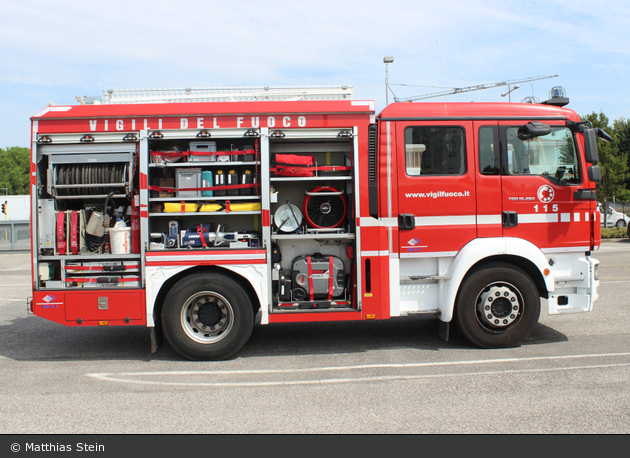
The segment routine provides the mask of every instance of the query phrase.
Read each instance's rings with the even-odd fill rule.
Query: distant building
[[[30,220],[30,204],[31,200],[29,195],[9,195],[7,196],[0,196],[0,201],[3,205],[3,208],[6,214],[0,214],[0,221],[23,221]]]

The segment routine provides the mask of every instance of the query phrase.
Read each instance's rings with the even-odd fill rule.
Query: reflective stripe
[[[477,220],[476,215],[458,215],[456,216],[440,216],[418,217],[415,218],[415,222],[416,226],[450,226],[471,225],[475,225]]]
[[[502,223],[502,216],[503,215],[500,214],[496,215],[478,215],[477,218],[477,224],[482,225],[498,224],[501,225]]]
[[[496,214],[492,215],[460,215],[438,216],[415,216],[415,222],[416,226],[442,226],[483,225],[502,224],[502,214]],[[575,222],[589,222],[590,218],[588,213],[584,213],[584,218],[580,213],[518,213],[518,224],[542,223]],[[376,219],[369,217],[359,217],[358,224],[362,227],[376,227],[380,226],[391,227],[398,227],[398,218],[390,217]]]
[[[217,255],[211,255],[207,254],[199,255],[181,255],[155,256],[151,255],[147,256],[147,262],[158,262],[181,261],[221,261],[230,260],[228,261],[237,260],[248,260],[257,259],[264,260],[266,256],[262,253],[260,254],[231,254],[227,255],[223,254]]]
[[[389,256],[389,251],[387,250],[383,250],[379,251],[361,251],[361,257],[367,257],[371,256],[372,257],[385,256]]]
[[[457,251],[445,252],[405,252],[401,251],[400,258],[416,258],[439,257],[455,257],[458,253]]]
[[[557,213],[535,213],[533,214],[518,214],[518,224],[539,223],[556,223],[560,220]]]

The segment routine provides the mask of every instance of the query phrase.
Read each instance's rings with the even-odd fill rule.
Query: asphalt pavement
[[[183,359],[165,343],[155,355],[150,353],[149,329],[141,327],[65,327],[26,313],[26,299],[30,294],[30,254],[0,254],[0,434],[428,434],[630,434],[630,313],[630,241],[605,241],[596,256],[600,261],[600,296],[591,313],[549,316],[544,302],[539,324],[524,344],[513,349],[483,350],[473,347],[455,333],[447,343],[437,336],[438,321],[430,315],[373,322],[256,325],[251,339],[234,360],[218,362],[192,362]]]

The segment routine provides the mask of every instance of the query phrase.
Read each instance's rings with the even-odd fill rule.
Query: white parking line
[[[572,370],[581,370],[620,367],[630,366],[630,362],[624,363],[562,367],[519,369],[513,369],[478,372],[430,374],[404,374],[348,377],[344,378],[321,378],[298,380],[245,381],[209,382],[140,380],[136,378],[172,376],[184,376],[188,377],[199,376],[218,377],[231,375],[295,374],[313,372],[322,372],[377,369],[397,369],[420,368],[447,366],[451,367],[489,364],[530,362],[534,361],[567,360],[623,356],[628,357],[630,353],[610,353],[612,354],[579,355],[521,358],[511,358],[488,360],[398,364],[383,364],[289,369],[245,370],[211,371],[169,371],[141,372],[101,373],[89,373],[85,376],[107,381],[136,384],[193,387],[246,387],[292,385],[327,384],[419,379],[478,376],[483,375],[553,372]]]

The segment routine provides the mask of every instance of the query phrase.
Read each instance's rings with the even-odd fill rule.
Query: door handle
[[[517,212],[511,211],[505,211],[502,213],[502,217],[503,227],[516,227],[518,224],[518,216]]]
[[[415,228],[415,216],[412,214],[399,214],[398,220],[399,222],[399,230],[411,230]]]

